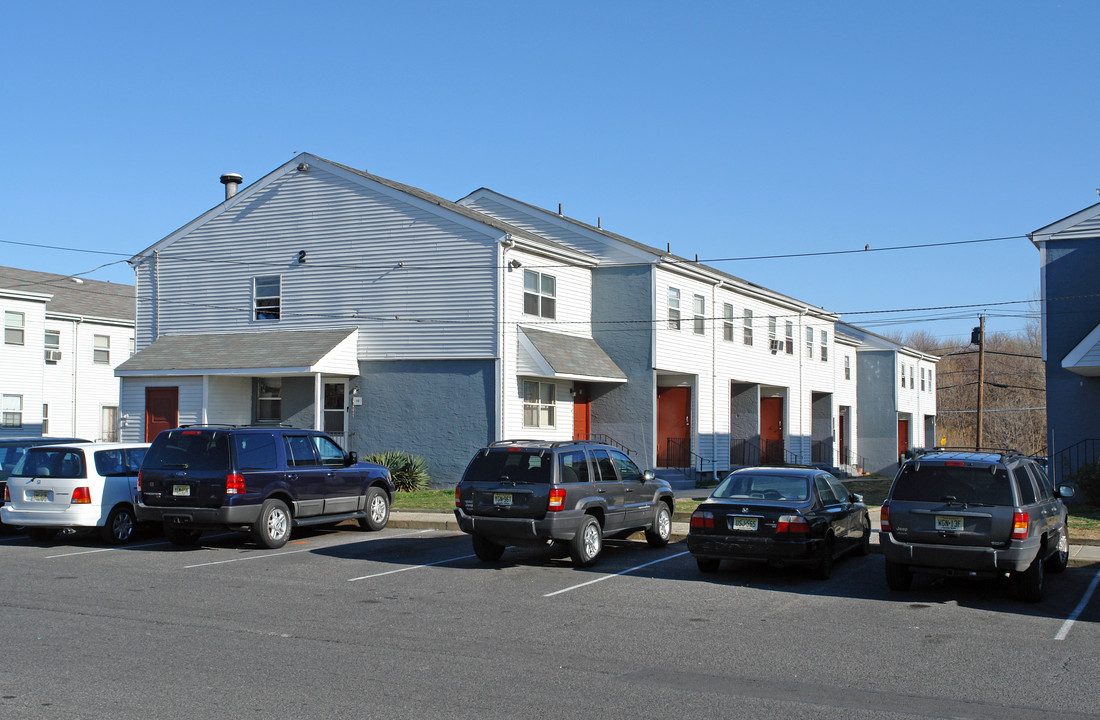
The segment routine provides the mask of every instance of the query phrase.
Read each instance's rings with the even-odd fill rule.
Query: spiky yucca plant
[[[389,469],[396,490],[400,492],[406,492],[420,489],[426,487],[429,481],[429,475],[426,461],[423,457],[403,451],[391,450],[370,454],[362,460],[382,465]]]

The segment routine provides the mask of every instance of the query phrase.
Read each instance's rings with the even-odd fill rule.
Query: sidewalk
[[[391,512],[388,526],[394,528],[425,529],[456,531],[460,530],[452,511],[405,511],[395,510]],[[1100,546],[1070,544],[1069,565],[1073,567],[1081,567],[1100,566]],[[871,553],[879,552],[878,544],[879,508],[875,507],[870,509],[870,514],[873,530],[871,541]],[[671,542],[683,541],[688,533],[690,525],[686,522],[673,522]]]

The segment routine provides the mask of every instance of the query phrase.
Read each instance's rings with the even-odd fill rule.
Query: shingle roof
[[[78,278],[71,276],[0,266],[0,289],[49,294],[53,296],[46,307],[48,312],[52,312],[133,321],[135,316],[135,287],[131,285]]]
[[[344,329],[179,335],[164,335],[121,364],[115,371],[121,373],[156,371],[168,372],[265,368],[307,368],[315,365],[356,329]]]
[[[557,374],[610,378],[627,379],[626,375],[593,339],[543,331],[530,328],[522,328],[522,332]]]

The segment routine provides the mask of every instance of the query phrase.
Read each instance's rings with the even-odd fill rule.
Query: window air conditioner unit
[[[45,358],[47,362],[51,362],[55,363],[61,360],[62,354],[61,350],[46,350],[45,353]]]
[[[783,348],[783,341],[776,339],[771,339],[770,342],[770,350],[773,354],[776,353]]]

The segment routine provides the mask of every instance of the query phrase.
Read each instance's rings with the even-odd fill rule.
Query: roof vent
[[[244,181],[241,175],[236,173],[225,173],[220,176],[220,182],[225,185],[225,199],[227,200],[231,198],[237,193],[239,185]]]

